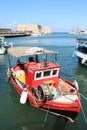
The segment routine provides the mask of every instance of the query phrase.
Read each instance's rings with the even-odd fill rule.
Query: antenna
[[[44,55],[44,62],[46,68],[47,66],[47,59]]]

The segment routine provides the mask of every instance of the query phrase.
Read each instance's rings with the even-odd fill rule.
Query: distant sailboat
[[[83,34],[87,34],[87,33],[86,29],[82,28],[84,29],[78,29],[78,28],[74,31],[69,32],[69,34],[74,35],[78,35],[81,34],[79,35]]]

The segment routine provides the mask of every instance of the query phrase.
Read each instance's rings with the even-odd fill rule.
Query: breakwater
[[[31,36],[31,34],[29,33],[24,33],[16,32],[13,32],[9,33],[0,33],[0,37],[10,38],[11,37],[18,37],[27,36]]]

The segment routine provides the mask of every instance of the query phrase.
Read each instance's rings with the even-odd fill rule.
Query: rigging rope
[[[87,102],[87,98],[85,96],[80,93],[80,94]]]
[[[87,123],[87,119],[85,113],[83,109],[83,108],[81,103],[81,107],[83,115],[84,118],[86,123]],[[87,101],[87,98],[85,96],[80,93],[80,94],[83,98],[83,99]]]
[[[87,121],[85,113],[83,109],[82,104],[81,107],[83,115],[84,118],[86,123],[87,123]]]

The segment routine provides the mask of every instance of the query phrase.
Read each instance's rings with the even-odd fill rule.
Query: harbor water
[[[78,63],[78,61],[77,57],[73,56],[73,52],[76,45],[76,36],[74,35],[70,35],[66,33],[54,33],[50,35],[41,36],[37,37],[25,36],[27,37],[21,37],[9,38],[5,40],[13,42],[13,46],[34,46],[43,47],[47,49],[54,50],[59,52],[57,61],[61,66],[61,70],[60,72],[62,77],[72,82],[76,79],[79,85],[79,89],[81,96],[81,102],[82,106],[81,107],[81,111],[74,122],[72,123],[68,122],[64,119],[60,117],[55,116],[51,114],[48,114],[40,110],[35,108],[28,103],[24,104],[25,105],[20,104],[20,97],[16,91],[13,87],[10,81],[8,84],[6,81],[7,77],[8,61],[8,57],[7,53],[4,55],[0,55],[0,130],[87,130],[87,67],[83,66]],[[15,63],[16,59],[16,57],[14,60]]]

